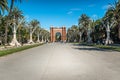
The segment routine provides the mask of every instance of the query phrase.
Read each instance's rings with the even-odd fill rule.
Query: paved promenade
[[[67,44],[61,43],[51,43],[27,50],[10,55],[5,56],[0,58],[0,80],[120,80],[120,52],[111,51],[100,49],[95,48],[91,47],[81,46],[65,43]]]

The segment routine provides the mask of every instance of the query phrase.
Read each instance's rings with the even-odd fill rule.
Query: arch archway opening
[[[57,32],[55,36],[55,38],[56,42],[60,42],[61,40],[61,33],[59,32]]]
[[[60,41],[66,41],[66,28],[64,27],[58,28],[54,27],[50,27],[50,32],[51,38],[51,42]],[[60,33],[61,33],[61,34],[60,35]]]

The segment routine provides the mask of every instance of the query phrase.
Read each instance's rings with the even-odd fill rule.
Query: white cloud
[[[71,8],[69,12],[66,13],[70,15],[71,14],[73,14],[73,12],[82,10],[79,8],[72,8],[72,10]]]
[[[70,11],[66,14],[70,14],[69,15],[73,13],[73,11]]]
[[[80,11],[82,9],[78,8],[73,8],[69,10],[73,11]]]
[[[88,5],[88,7],[95,7],[97,5],[93,4],[89,4],[91,5]]]
[[[113,6],[111,5],[105,5],[101,7],[103,8],[101,9],[108,9]]]

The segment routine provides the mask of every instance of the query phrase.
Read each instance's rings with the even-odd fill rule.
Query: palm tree
[[[27,24],[28,23],[23,23],[21,28],[20,31],[21,36],[22,44],[24,43],[28,43],[29,37],[29,28]],[[18,30],[18,32],[19,32],[19,31]]]
[[[10,26],[11,22],[10,18],[8,17],[10,16],[6,16],[4,17],[5,21],[5,27],[4,25],[5,29],[5,45],[7,45],[8,41],[8,26]]]
[[[30,33],[30,39],[28,43],[31,43],[29,44],[34,43],[32,37],[33,34],[36,29],[39,25],[40,22],[39,21],[35,19],[36,20],[32,20],[29,25]]]
[[[47,42],[49,42],[50,34],[47,30],[43,29],[42,29],[41,33],[42,37],[42,42],[41,40],[42,43]]]
[[[40,42],[43,43],[44,41],[44,29],[42,27],[40,32],[41,40]]]
[[[11,14],[11,19],[12,17],[11,22],[12,25],[11,26],[13,33],[13,38],[11,43],[9,44],[12,46],[20,46],[20,43],[17,41],[16,36],[17,30],[19,26],[20,28],[20,26],[24,21],[24,19],[22,11],[17,8],[14,8]]]
[[[25,25],[26,27],[25,23],[26,25],[25,19],[18,27],[17,31],[18,33],[18,42],[22,43],[21,42],[23,43],[22,39],[23,41],[22,37],[23,38],[22,36],[25,35],[21,33],[23,33],[24,30],[25,32]]]
[[[79,30],[77,25],[73,25],[68,29],[67,34],[67,38],[68,42],[77,42],[78,40],[78,38]]]
[[[72,35],[72,30],[69,28],[67,31],[67,41],[70,42],[72,41],[73,33]]]
[[[83,30],[82,34],[84,35],[84,41],[88,40],[87,39],[87,32],[90,25],[90,19],[86,14],[82,14],[78,21],[78,24],[80,28],[81,29]],[[82,30],[80,30],[80,31],[81,31]]]
[[[36,29],[37,37],[37,42],[40,43],[40,33],[41,29],[39,25]]]
[[[107,38],[106,39],[106,45],[109,44],[113,43],[113,42],[110,37],[111,29],[111,28],[115,26],[116,22],[115,18],[116,20],[116,18],[114,14],[111,12],[113,12],[112,9],[108,9],[108,10],[105,15],[103,19],[103,24],[106,29]]]
[[[80,39],[79,37],[79,42],[83,41],[82,40],[82,34],[84,30],[83,26],[80,24],[79,25],[79,35]]]
[[[71,29],[73,33],[73,38],[75,43],[78,39],[77,40],[78,36],[77,38],[79,31],[79,30],[77,25],[72,25]]]
[[[118,26],[118,30],[119,38],[120,40],[120,0],[117,2],[116,1],[113,7],[112,5],[109,9],[109,11],[113,16],[114,18],[117,22],[116,26],[117,25]]]
[[[23,19],[24,18],[23,13],[23,12],[16,7],[15,7],[12,12],[11,14],[11,18],[15,18],[16,22],[16,24],[19,24],[19,20]]]
[[[8,35],[7,31],[9,26],[9,24],[8,24],[11,17],[14,6],[14,2],[17,1],[22,2],[22,0],[11,0],[11,2],[8,15],[6,21],[7,25],[6,23],[5,30],[5,44],[7,44],[7,39]],[[7,9],[8,10],[7,4],[7,0],[0,0],[0,4],[3,5],[3,8],[2,6],[1,9],[4,10],[4,5],[6,10]],[[3,4],[3,3],[4,3],[5,4]],[[7,23],[7,21],[8,21],[8,22]]]
[[[101,21],[101,19],[97,19],[99,20],[93,21],[92,26],[92,33],[91,31],[92,42],[94,42],[98,43],[98,42],[102,43],[105,38],[106,31],[104,26],[103,28],[103,25]]]
[[[0,0],[0,14],[4,12],[4,10],[8,10],[8,4],[7,0]]]
[[[15,1],[22,2],[22,0],[11,0],[10,9],[9,14],[11,14],[14,6],[14,3]]]

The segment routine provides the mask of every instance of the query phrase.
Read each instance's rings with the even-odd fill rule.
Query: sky
[[[103,17],[106,11],[109,6],[109,4],[113,4],[115,0],[23,0],[22,3],[16,3],[15,5],[22,10],[25,17],[28,22],[33,19],[36,19],[40,21],[41,25],[41,27],[46,29],[49,30],[50,28],[50,26],[59,27],[66,26],[68,28],[72,26],[72,25],[76,25],[78,24],[78,20],[82,13],[87,14],[90,18],[95,20]]]

